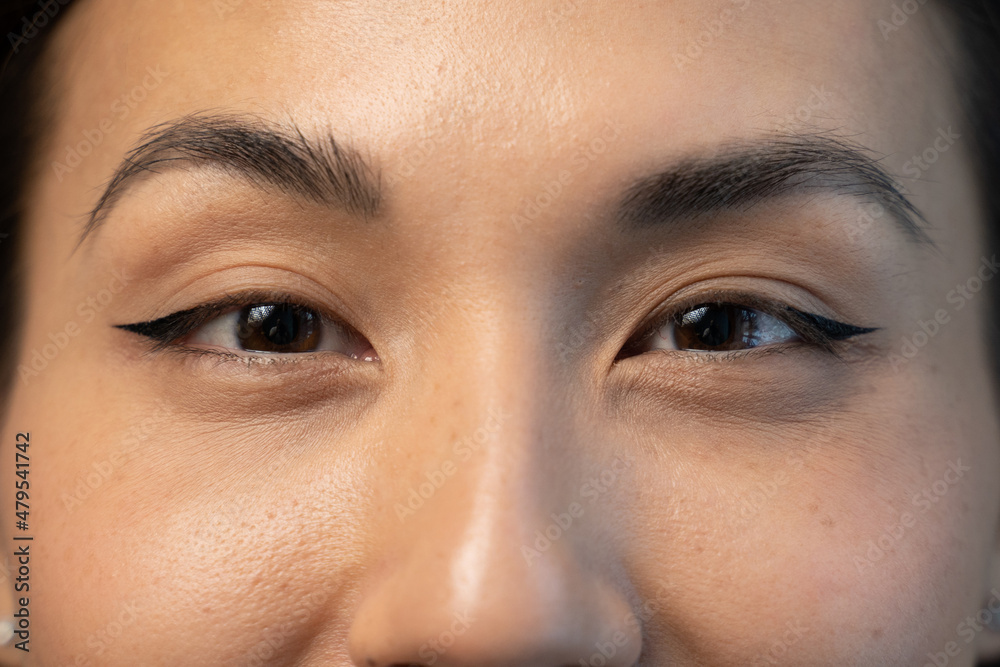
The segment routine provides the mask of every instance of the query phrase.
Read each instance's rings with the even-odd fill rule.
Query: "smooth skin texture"
[[[83,0],[58,28],[50,70],[59,96],[26,227],[27,302],[20,365],[73,323],[76,332],[42,370],[16,377],[3,430],[3,539],[12,544],[15,433],[31,433],[31,653],[22,657],[31,665],[574,665],[921,664],[950,649],[950,665],[968,665],[997,647],[995,636],[965,624],[1000,586],[997,405],[983,337],[984,292],[957,303],[948,296],[980,271],[984,250],[965,128],[947,68],[948,30],[930,4],[886,40],[877,23],[892,16],[889,2],[792,3],[771,1],[573,2],[245,2]],[[820,190],[626,232],[612,215],[627,186],[687,156],[711,155],[731,143],[762,141],[777,131],[842,137],[871,150],[925,213],[936,249],[911,241],[890,216],[865,219],[865,200]],[[202,112],[248,115],[352,146],[381,174],[382,206],[368,220],[209,168],[166,168],[135,183],[78,249],[85,217],[124,156],[151,126]],[[249,289],[267,289],[321,305],[359,331],[379,354],[376,362],[319,353],[276,364],[151,349],[148,340],[115,326],[143,322]],[[750,294],[876,331],[844,342],[835,354],[799,343],[734,355],[658,351],[615,359],[653,313],[714,290]],[[108,117],[113,126],[79,165],[57,176],[54,164]],[[950,130],[960,136],[916,179],[906,164]],[[949,317],[911,358],[900,361],[903,344],[942,309]],[[150,74],[162,72],[123,118],[112,107]],[[707,23],[725,16],[722,31],[699,53],[693,47]],[[573,175],[555,196],[538,198],[567,169]]]

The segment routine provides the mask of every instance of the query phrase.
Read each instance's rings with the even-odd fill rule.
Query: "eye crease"
[[[217,351],[229,354],[249,353],[267,355],[333,352],[364,361],[377,361],[377,356],[368,341],[356,331],[345,324],[324,316],[316,309],[294,301],[286,295],[251,294],[228,296],[218,301],[177,312],[154,320],[114,326],[152,340],[154,352],[169,349],[196,351]]]

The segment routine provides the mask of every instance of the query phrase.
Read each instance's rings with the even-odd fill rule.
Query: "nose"
[[[565,474],[579,466],[545,445],[546,436],[524,418],[494,410],[492,420],[504,423],[487,437],[478,437],[489,428],[467,428],[467,443],[438,449],[450,453],[481,446],[466,460],[439,460],[421,473],[428,499],[398,523],[366,585],[349,634],[349,648],[353,663],[361,667],[385,667],[406,665],[563,667],[568,665],[627,667],[636,663],[641,652],[641,630],[627,600],[629,588],[615,559],[601,505],[589,505],[577,495],[586,470]],[[432,484],[436,472],[451,470],[448,463],[455,467],[439,487]],[[560,469],[546,464],[545,457],[562,464]],[[597,473],[609,463],[590,466]]]

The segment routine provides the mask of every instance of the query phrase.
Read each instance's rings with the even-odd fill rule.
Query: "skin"
[[[962,635],[957,628],[1000,588],[998,430],[979,292],[958,308],[946,296],[977,273],[983,244],[965,125],[946,68],[947,32],[930,4],[886,40],[876,25],[893,12],[890,3],[671,2],[431,3],[242,2],[229,11],[195,0],[148,3],[87,0],[72,9],[53,39],[52,84],[61,93],[29,203],[24,241],[27,297],[20,365],[73,321],[80,329],[39,374],[14,380],[3,432],[3,537],[12,545],[15,433],[31,431],[31,652],[10,658],[45,665],[218,665],[275,664],[597,665],[604,647],[610,665],[923,664],[955,642],[951,665],[971,665],[998,645],[988,630]],[[888,217],[864,224],[862,200],[823,193],[782,199],[680,228],[668,224],[625,235],[608,217],[626,185],[676,158],[763,136],[777,127],[847,136],[881,156],[927,217],[938,251],[909,241]],[[249,113],[334,136],[362,152],[383,173],[384,210],[367,222],[208,170],[170,170],[140,181],[79,250],[80,221],[124,155],[151,125],[205,109]],[[253,286],[320,301],[364,335],[380,355],[377,363],[318,356],[274,366],[150,351],[146,341],[113,325],[151,320]],[[724,359],[689,353],[649,353],[614,362],[618,352],[658,307],[711,288],[749,292],[859,326],[881,327],[841,347],[841,358],[802,345]],[[149,66],[168,73],[76,168],[59,180],[50,167],[141,80]],[[511,222],[596,136],[607,142],[528,226]],[[962,136],[918,179],[906,178],[904,165],[951,125]],[[951,317],[913,358],[893,365],[891,358],[941,308]],[[674,62],[726,8],[732,19],[697,58]],[[77,306],[108,288],[116,274],[125,280],[88,322]],[[444,470],[445,480],[411,513],[399,513],[413,491]],[[111,462],[112,470],[86,497],[67,503],[82,479]],[[830,92],[826,102],[808,107],[815,86]],[[455,446],[483,442],[465,461]]]

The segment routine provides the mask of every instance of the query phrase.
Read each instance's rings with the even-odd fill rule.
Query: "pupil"
[[[682,319],[682,326],[690,327],[694,336],[699,343],[706,347],[717,347],[725,345],[731,338],[733,331],[733,312],[731,307],[719,306],[703,306],[686,314]]]
[[[270,313],[262,320],[262,327],[265,337],[271,342],[277,345],[286,345],[295,340],[298,329],[295,314],[291,309],[282,306],[272,308]]]

